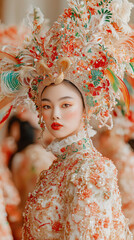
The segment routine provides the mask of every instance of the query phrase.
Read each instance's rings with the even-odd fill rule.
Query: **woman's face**
[[[77,89],[74,88],[76,87],[71,86],[71,84],[63,82],[64,83],[62,83],[58,85],[51,85],[48,87],[43,91],[41,99],[42,103],[42,112],[43,118],[46,124],[46,126],[49,131],[55,138],[62,139],[68,136],[75,134],[80,130],[82,129],[83,104],[81,96]]]

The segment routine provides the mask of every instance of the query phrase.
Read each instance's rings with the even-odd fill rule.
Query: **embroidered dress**
[[[35,190],[29,195],[24,216],[23,240],[103,240],[127,240],[132,239],[131,233],[129,232],[126,220],[122,214],[120,197],[117,184],[117,172],[115,167],[109,159],[105,158],[93,147],[91,139],[87,137],[87,133],[83,130],[76,135],[67,138],[59,142],[54,141],[49,147],[57,157],[49,170],[42,172]]]
[[[41,171],[49,168],[55,158],[51,152],[47,152],[43,147],[38,144],[32,144],[25,148],[23,151],[16,154],[13,159],[12,170],[13,175],[13,179],[18,190],[20,195],[21,201],[20,208],[21,206],[22,211],[24,211],[25,205],[27,199],[28,193],[33,191],[35,187],[37,179]]]
[[[117,168],[118,172],[118,179],[119,189],[121,194],[122,200],[122,209],[124,214],[129,220],[129,226],[134,236],[134,190],[133,186],[134,180],[134,153],[129,145],[124,141],[124,137],[120,135],[118,135],[113,131],[112,130],[109,134],[105,133],[103,133],[98,137],[99,139],[97,149],[105,156],[110,158],[113,162]]]

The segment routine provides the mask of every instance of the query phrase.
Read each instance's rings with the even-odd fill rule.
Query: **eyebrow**
[[[58,98],[59,102],[61,100],[67,99],[65,98],[72,99],[73,99],[73,97],[67,96],[63,97],[62,96],[59,100]],[[46,101],[51,102],[49,99],[45,98],[44,98],[40,100],[42,101]]]

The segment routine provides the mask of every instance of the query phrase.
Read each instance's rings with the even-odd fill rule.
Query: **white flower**
[[[40,9],[38,8],[34,8],[32,6],[27,16],[27,21],[29,26],[32,27],[33,27],[33,21],[35,17],[37,21],[37,25],[41,25],[44,21],[44,16]]]
[[[126,32],[130,32],[131,30],[131,29],[128,24],[128,23],[130,20],[131,11],[134,6],[134,4],[130,2],[127,0],[113,0],[112,3],[112,12],[113,16],[112,16],[114,21],[117,22],[117,23],[119,26],[120,27]]]

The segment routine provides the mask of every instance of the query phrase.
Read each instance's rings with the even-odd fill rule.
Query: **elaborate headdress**
[[[118,135],[126,136],[128,138],[134,138],[134,78],[133,78],[127,73],[125,73],[124,76],[124,81],[128,89],[130,97],[130,108],[129,113],[126,113],[126,107],[124,102],[122,98],[119,98],[121,99],[117,101],[117,103],[116,107],[113,112],[113,117],[114,127],[113,132]]]
[[[8,49],[9,52],[10,48],[11,48],[12,53],[17,48],[19,49],[23,42],[25,38],[26,34],[28,34],[28,30],[24,24],[18,25],[20,26],[15,25],[7,26],[3,24],[0,24],[0,50],[6,51]],[[0,102],[1,100],[0,109],[0,119],[2,119],[1,123],[5,121],[11,110],[12,106],[9,111],[8,109],[8,106],[10,102],[14,99],[12,95],[12,98],[8,98],[8,95],[7,97],[5,93],[3,96],[2,92],[3,86],[1,83],[0,88]],[[3,52],[0,52],[1,57],[2,59],[3,53]],[[4,114],[8,111],[7,116],[5,115]],[[3,124],[0,124],[0,129],[2,125]],[[9,56],[11,57],[10,54]],[[12,58],[13,60],[13,57]],[[4,115],[4,118],[3,116]]]
[[[2,72],[1,77],[1,83],[3,95],[15,98],[13,104],[28,94],[35,103],[41,120],[41,114],[40,93],[42,88],[52,83],[59,84],[66,78],[75,85],[81,92],[84,98],[87,116],[89,117],[93,116],[101,121],[101,125],[107,125],[108,120],[111,119],[111,112],[116,103],[116,98],[119,98],[119,92],[122,91],[125,98],[127,108],[129,108],[129,100],[127,88],[121,79],[124,77],[124,71],[128,71],[131,76],[133,73],[133,67],[130,66],[134,55],[134,32],[128,25],[131,9],[134,5],[126,0],[92,0],[68,0],[69,6],[53,25],[50,30],[44,33],[44,20],[42,15],[38,9],[34,9],[33,14],[30,14],[29,21],[32,28],[32,35],[24,44],[23,48],[16,52],[14,56],[8,53],[0,53],[1,60],[0,67]]]

